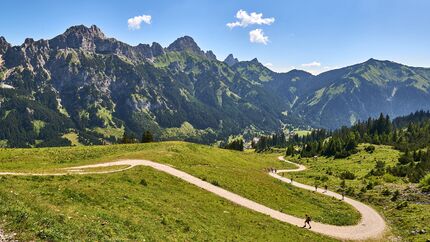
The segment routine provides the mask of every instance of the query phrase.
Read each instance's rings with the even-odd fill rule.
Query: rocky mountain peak
[[[224,63],[225,63],[230,66],[232,66],[239,62],[239,60],[232,55],[234,54],[229,54],[224,61]]]
[[[56,37],[50,41],[50,46],[60,49],[65,48],[81,48],[85,50],[91,51],[95,51],[95,41],[97,40],[106,39],[106,37],[102,31],[95,25],[93,25],[89,28],[83,25],[79,25],[77,26],[73,26],[68,29],[62,34]]]
[[[205,53],[205,54],[208,59],[213,60],[217,60],[217,58],[215,54],[210,50]]]
[[[0,55],[3,55],[11,46],[6,40],[3,36],[0,36]]]
[[[153,42],[151,46],[151,49],[154,57],[162,55],[165,53],[164,49],[159,43],[155,42]]]
[[[76,25],[78,26],[73,26],[67,29],[63,35],[67,35],[66,36],[70,35],[81,36],[85,38],[99,38],[103,39],[106,38],[104,34],[96,25],[92,25],[91,27],[87,27],[84,25]]]
[[[169,45],[167,49],[170,51],[180,51],[178,52],[185,51],[189,51],[195,53],[202,53],[201,49],[200,48],[197,44],[192,37],[188,36],[184,36],[184,37],[179,38]]]
[[[262,64],[257,60],[259,59],[255,58],[250,61],[250,62],[254,64]]]

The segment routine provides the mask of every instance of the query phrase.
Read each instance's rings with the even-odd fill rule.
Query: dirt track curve
[[[0,175],[29,176],[54,176],[82,174],[104,174],[118,172],[130,169],[136,166],[147,166],[169,174],[217,195],[239,205],[247,208],[267,215],[277,220],[301,227],[304,223],[304,219],[289,215],[270,208],[214,185],[167,165],[162,164],[147,160],[120,160],[120,161],[66,168],[64,173],[56,173],[52,174],[44,173],[26,173],[0,172]],[[342,240],[362,240],[382,238],[386,227],[384,219],[372,208],[358,201],[345,197],[344,201],[354,207],[361,215],[361,220],[358,225],[346,226],[338,226],[312,222],[312,231]],[[303,189],[315,191],[314,187],[296,182],[291,183],[291,180],[279,175],[279,173],[297,172],[305,170],[305,166],[296,164],[286,160],[281,156],[277,159],[299,166],[297,169],[279,170],[275,173],[269,173],[269,175],[277,179]],[[125,166],[129,166],[122,169],[106,171],[84,171],[84,169],[117,166]],[[319,189],[315,192],[341,199],[341,195],[330,191],[325,191]]]

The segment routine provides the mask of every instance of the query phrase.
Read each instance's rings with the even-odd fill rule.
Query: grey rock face
[[[11,46],[6,40],[3,36],[0,36],[0,55],[3,55]]]
[[[232,66],[239,62],[240,61],[236,58],[233,58],[235,57],[231,54],[229,54],[224,61],[224,63],[228,64],[226,65]]]
[[[169,45],[167,49],[170,51],[176,51],[180,52],[183,51],[187,51],[192,52],[198,54],[204,54],[201,50],[199,46],[195,43],[194,39],[189,36],[185,36],[180,38],[179,38],[176,40],[170,45]]]

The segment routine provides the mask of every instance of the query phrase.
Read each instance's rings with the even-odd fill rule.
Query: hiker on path
[[[326,193],[328,188],[327,184],[325,184],[324,187],[324,192],[322,193]]]
[[[304,228],[306,228],[306,225],[309,225],[309,229],[311,229],[311,224],[310,226],[311,218],[310,216],[306,214],[305,217],[305,223],[303,227]]]

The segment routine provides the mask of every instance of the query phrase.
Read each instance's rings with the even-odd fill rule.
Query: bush
[[[322,176],[320,176],[320,181],[325,182],[326,182],[330,179],[326,176],[324,175]]]
[[[370,181],[369,181],[366,186],[366,190],[372,190],[376,184],[374,182]]]
[[[354,180],[356,178],[355,174],[349,171],[342,171],[344,172],[340,173],[339,177],[342,179],[350,180]]]
[[[342,152],[337,152],[334,157],[336,159],[340,159],[347,158],[350,154],[349,152],[345,151],[340,151]]]
[[[385,162],[379,161],[378,159],[375,164],[375,168],[371,170],[368,174],[370,176],[381,176],[385,174],[386,170],[385,166]]]
[[[141,185],[146,187],[148,185],[145,179],[141,179],[140,183]]]
[[[387,196],[391,195],[391,191],[389,189],[385,188],[386,189],[383,189],[381,193],[383,196]]]
[[[346,191],[345,189],[345,194],[349,196],[354,196],[355,192],[355,189],[352,187],[347,187]]]
[[[391,202],[392,200],[393,202],[398,200],[398,199],[400,195],[400,194],[399,190],[395,190],[391,198]]]
[[[396,181],[397,179],[396,177],[391,174],[387,173],[383,175],[383,180],[388,183],[392,183]]]
[[[223,148],[233,150],[243,151],[244,149],[244,142],[242,138],[238,138],[240,139],[236,139],[225,145]]]
[[[367,152],[370,154],[372,154],[375,150],[375,146],[371,145],[370,145],[366,147],[365,150]]]
[[[430,173],[425,176],[425,177],[420,180],[419,186],[422,190],[424,192],[430,192]]]
[[[396,204],[396,209],[400,210],[408,206],[408,202],[407,201],[403,201]]]

